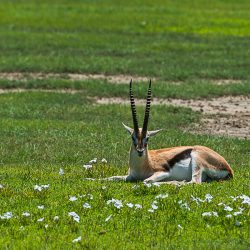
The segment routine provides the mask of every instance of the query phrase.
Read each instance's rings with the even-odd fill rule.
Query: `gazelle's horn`
[[[150,111],[151,97],[151,78],[150,81],[148,89],[147,98],[147,99],[145,111],[144,120],[142,131],[142,134],[143,138],[146,137],[147,130],[149,118]]]
[[[135,133],[138,134],[139,130],[137,116],[136,112],[136,108],[134,99],[132,89],[132,80],[131,78],[130,85],[130,98],[131,108],[133,121],[134,129]]]

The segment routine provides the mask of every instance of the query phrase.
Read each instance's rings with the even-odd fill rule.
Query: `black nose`
[[[143,151],[145,150],[137,150],[138,154],[138,156],[142,157],[141,156],[143,155]]]

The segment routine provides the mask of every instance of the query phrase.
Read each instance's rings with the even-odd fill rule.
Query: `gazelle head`
[[[149,131],[147,130],[149,118],[150,111],[151,97],[151,79],[150,81],[148,89],[146,105],[144,118],[143,127],[139,129],[138,123],[135,103],[132,90],[132,79],[130,82],[130,99],[133,122],[134,129],[129,127],[124,124],[123,125],[125,128],[129,133],[131,135],[134,148],[137,152],[139,157],[143,156],[147,148],[148,140],[150,136],[153,136],[162,130]]]

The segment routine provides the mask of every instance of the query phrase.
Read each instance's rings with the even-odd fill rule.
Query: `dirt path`
[[[161,104],[172,105],[177,106],[188,107],[196,111],[202,112],[203,116],[200,124],[196,124],[195,127],[190,129],[191,132],[206,134],[213,134],[229,136],[235,136],[241,138],[250,138],[250,98],[243,96],[231,96],[227,97],[214,98],[210,100],[193,100],[171,99],[153,99],[152,105],[157,105]],[[96,99],[96,102],[100,104],[107,104],[111,103],[115,104],[125,104],[129,105],[129,101],[121,98],[102,98],[100,99]],[[145,105],[145,100],[137,100],[137,105]]]

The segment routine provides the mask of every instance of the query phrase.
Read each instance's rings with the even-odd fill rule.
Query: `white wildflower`
[[[1,183],[0,185],[0,189],[3,189],[4,187]]]
[[[84,168],[87,170],[88,169],[92,168],[92,165],[90,164],[84,164],[83,167]]]
[[[108,187],[105,186],[100,187],[103,189],[101,190],[104,190]]]
[[[0,219],[7,219],[7,220],[12,218],[13,217],[13,213],[11,212],[7,212],[5,213],[3,214],[5,215],[0,215]]]
[[[154,210],[152,209],[148,209],[148,212],[154,213]]]
[[[168,197],[168,193],[164,194],[160,194],[155,197],[155,199],[164,199]]]
[[[109,221],[111,219],[112,215],[112,214],[108,216],[105,220],[105,222]]]
[[[97,158],[95,158],[91,160],[90,159],[89,164],[91,164],[97,163]]]
[[[190,211],[191,210],[187,203],[183,203],[183,202],[181,199],[178,203],[182,209],[185,209]]]
[[[178,223],[177,227],[182,230],[184,228],[179,224]]]
[[[56,221],[60,220],[59,219],[59,216],[54,216],[53,220]]]
[[[231,214],[227,214],[226,217],[227,218],[232,218],[232,215]]]
[[[50,185],[48,184],[44,185],[40,185],[42,186],[36,185],[34,186],[34,190],[36,190],[40,192],[44,189],[48,189]]]
[[[46,224],[43,226],[47,229],[48,228],[48,224]]]
[[[42,210],[46,207],[43,205],[38,205],[37,208],[41,210]]]
[[[69,212],[68,215],[72,217],[73,219],[74,220],[79,223],[80,219],[80,217],[77,213],[73,212]]]
[[[43,222],[44,221],[44,217],[43,217],[39,219],[38,218],[37,222]]]
[[[82,237],[80,235],[79,237],[73,240],[72,242],[75,243],[81,241]]]
[[[84,203],[83,206],[84,208],[89,209],[91,208],[91,205],[88,203]]]
[[[158,208],[158,207],[154,202],[151,206],[153,210],[159,209]]]
[[[64,169],[60,168],[59,173],[59,175],[64,175]]]
[[[222,203],[218,203],[218,206],[223,206],[221,205],[226,206],[225,204],[221,202]]]
[[[245,195],[243,195],[239,197],[242,199],[242,204],[245,204],[250,205],[250,197]]]
[[[133,208],[134,206],[134,204],[130,203],[125,204],[130,208]]]
[[[107,160],[104,158],[100,161],[105,164],[107,163]]]
[[[21,214],[25,217],[29,217],[30,215],[30,213],[28,212],[23,212],[23,214]]]
[[[224,209],[225,211],[229,211],[229,212],[233,210],[234,209],[229,206],[226,206],[225,204]]]
[[[198,205],[203,202],[204,202],[202,199],[194,197],[195,196],[191,195],[191,200],[196,202],[197,206]]]
[[[108,206],[110,203],[114,203],[112,204],[118,209],[122,208],[123,206],[122,201],[114,199],[113,197],[112,199],[107,201]]]
[[[22,231],[25,229],[24,226],[20,226],[19,230],[23,230]]]
[[[210,203],[212,201],[213,197],[211,194],[206,194],[205,196],[205,200],[203,201],[206,201]]]
[[[69,200],[73,202],[74,201],[78,200],[78,198],[74,196],[70,196]]]
[[[136,204],[134,205],[136,209],[142,209],[142,205],[138,204]]]
[[[214,211],[210,212],[204,212],[203,211],[202,216],[207,217],[212,217],[213,216],[218,217],[218,213],[216,212],[212,212]]]
[[[89,199],[93,200],[93,195],[92,194],[88,194],[89,198]]]

